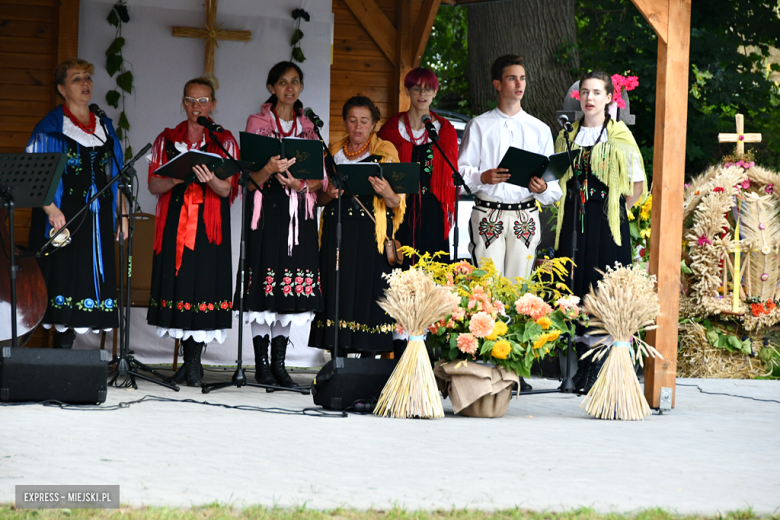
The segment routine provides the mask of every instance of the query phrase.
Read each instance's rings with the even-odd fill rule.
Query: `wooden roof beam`
[[[669,0],[631,0],[655,31],[659,39],[665,43],[668,41],[669,13]]]
[[[415,68],[420,66],[423,56],[441,0],[425,0],[417,17],[412,37],[412,47],[414,51],[412,58],[412,67]]]
[[[379,7],[374,0],[342,0],[344,2],[366,31],[393,65],[397,66],[398,62],[397,51],[396,47],[397,43],[397,31],[393,24]]]

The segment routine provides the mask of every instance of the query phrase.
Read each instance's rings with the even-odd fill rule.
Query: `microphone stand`
[[[289,391],[308,395],[310,391],[309,387],[295,387],[291,388],[274,385],[268,385],[248,381],[243,366],[243,324],[245,280],[246,238],[245,230],[246,216],[246,201],[248,197],[248,187],[249,183],[253,184],[257,190],[261,188],[251,177],[251,171],[243,167],[228,151],[216,137],[213,131],[209,127],[208,131],[211,140],[216,143],[226,156],[228,160],[236,166],[240,172],[239,184],[242,190],[240,242],[238,302],[238,319],[239,323],[238,330],[237,367],[230,382],[201,384],[202,393],[206,394],[213,390],[234,386],[238,388],[246,386],[265,388],[269,391]]]
[[[455,196],[454,230],[453,235],[453,261],[458,262],[459,232],[459,222],[458,218],[459,208],[459,197],[460,189],[461,185],[469,195],[473,195],[459,171],[451,162],[438,143],[439,137],[435,132],[431,132],[426,125],[426,131],[429,138],[446,162],[450,167],[452,171],[452,177],[454,182]]]

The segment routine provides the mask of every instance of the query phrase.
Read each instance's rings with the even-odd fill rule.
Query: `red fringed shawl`
[[[449,237],[449,233],[454,220],[454,214],[456,199],[455,189],[451,169],[434,145],[434,155],[431,185],[431,191],[440,203],[444,216],[444,226],[445,238]],[[381,128],[378,133],[379,138],[393,143],[398,151],[400,162],[411,162],[412,151],[413,147],[412,143],[401,137],[399,130],[399,114],[394,114]],[[453,165],[457,167],[458,153],[457,135],[454,127],[446,118],[438,116],[432,111],[430,112],[441,125],[439,133],[439,144]]]
[[[188,186],[184,195],[184,203],[181,210],[177,240],[177,273],[180,266],[183,246],[193,249],[197,227],[198,205],[203,203],[206,234],[209,242],[219,245],[222,240],[222,227],[220,205],[220,198],[208,185],[205,194],[199,184],[193,183]],[[153,172],[169,161],[165,149],[166,142],[179,143],[186,143],[189,149],[198,149],[193,146],[200,143],[188,143],[187,138],[187,121],[183,121],[174,129],[168,128],[157,137],[153,146],[152,159],[149,165],[149,182],[154,176]],[[156,218],[154,252],[160,254],[162,247],[163,232],[167,220],[171,191],[160,195],[156,209]],[[228,131],[217,135],[220,143],[238,160],[239,150],[233,135]],[[206,151],[225,157],[224,153],[215,142],[211,140],[209,134],[205,133]],[[230,204],[234,201],[239,192],[238,185],[238,174],[231,178]]]

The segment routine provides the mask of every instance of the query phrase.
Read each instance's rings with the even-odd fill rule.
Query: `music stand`
[[[15,207],[29,208],[46,206],[52,203],[53,199],[68,160],[65,154],[57,153],[18,153],[16,154],[0,154],[0,197],[9,214],[10,258],[11,305],[12,347],[18,347],[16,285],[18,267],[15,263],[14,240],[14,213]]]

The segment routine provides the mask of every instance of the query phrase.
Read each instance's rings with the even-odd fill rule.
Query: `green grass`
[[[578,509],[565,512],[537,512],[519,509],[515,509],[487,512],[475,510],[425,511],[408,511],[397,507],[387,511],[377,510],[361,511],[349,509],[337,509],[326,511],[311,510],[304,507],[292,508],[269,508],[256,506],[242,509],[217,505],[212,505],[187,509],[154,507],[150,508],[124,508],[116,510],[18,510],[10,505],[0,505],[0,520],[104,520],[120,518],[124,520],[324,520],[519,520],[748,520],[756,519],[769,520],[780,520],[780,510],[769,516],[760,516],[747,509],[709,516],[693,515],[679,515],[660,509],[649,509],[630,514],[600,514],[591,509]]]

